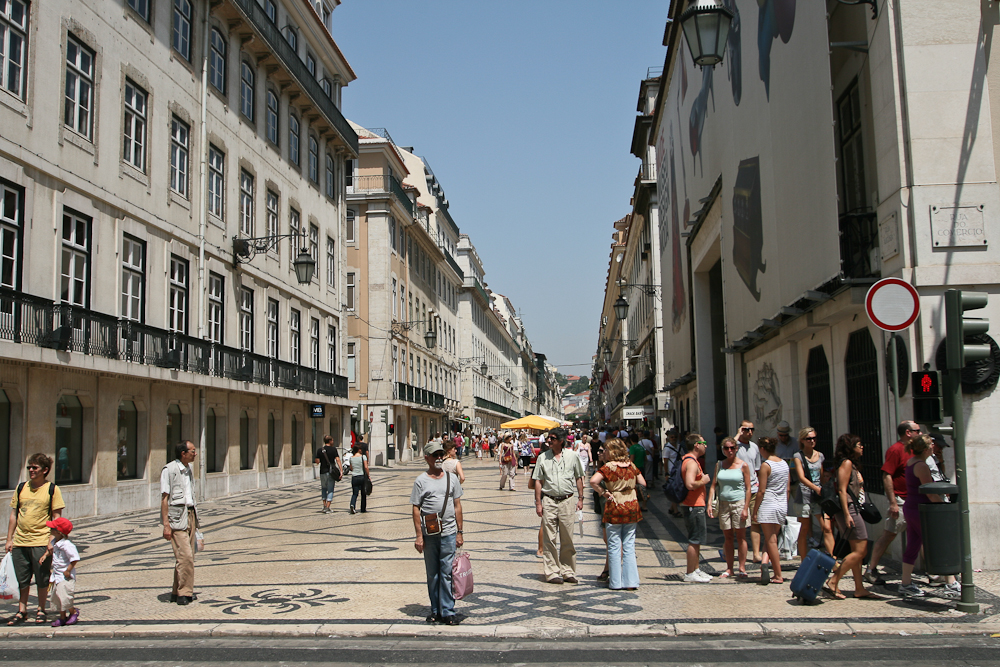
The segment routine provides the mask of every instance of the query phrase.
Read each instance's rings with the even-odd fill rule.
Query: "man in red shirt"
[[[880,559],[898,534],[906,530],[906,522],[900,508],[907,495],[905,472],[906,463],[910,456],[905,450],[906,445],[914,438],[920,435],[920,428],[914,421],[904,420],[897,427],[899,440],[888,449],[885,456],[885,462],[882,467],[884,491],[889,504],[888,513],[882,533],[873,546],[871,559],[864,577],[865,582],[875,585],[885,585],[885,580],[878,574],[877,567]]]

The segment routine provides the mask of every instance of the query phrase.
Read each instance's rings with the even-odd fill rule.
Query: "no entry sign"
[[[869,290],[866,297],[866,310],[870,319],[876,326],[885,331],[896,332],[906,329],[916,320],[920,308],[919,295],[914,287],[907,282],[898,278],[885,278],[875,283]]]

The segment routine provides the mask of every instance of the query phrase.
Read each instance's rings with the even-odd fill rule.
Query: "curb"
[[[320,623],[263,625],[246,623],[164,624],[84,626],[55,629],[48,627],[19,627],[0,630],[0,638],[29,638],[50,637],[96,639],[177,638],[221,638],[246,637],[291,638],[436,637],[475,637],[501,639],[569,639],[602,638],[617,636],[676,637],[711,636],[765,636],[780,637],[820,635],[891,635],[914,636],[945,635],[978,635],[1000,633],[1000,621],[990,619],[971,623],[898,622],[720,622],[702,621],[665,624],[633,624],[590,626],[573,626],[467,625],[453,626],[398,624],[326,624]]]

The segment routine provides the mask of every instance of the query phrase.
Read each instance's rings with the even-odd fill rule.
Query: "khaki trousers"
[[[194,575],[194,560],[197,524],[196,516],[194,509],[188,509],[188,530],[173,530],[171,536],[171,542],[176,562],[175,566],[172,591],[175,596],[193,597]]]
[[[573,530],[577,516],[575,494],[562,501],[558,502],[546,496],[542,497],[543,516],[542,521],[543,549],[543,562],[546,580],[556,577],[575,577],[576,565],[576,552],[573,540]],[[558,551],[556,544],[557,533],[559,541]]]

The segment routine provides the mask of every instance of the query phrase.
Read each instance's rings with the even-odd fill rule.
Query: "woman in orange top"
[[[636,493],[636,484],[646,484],[641,473],[631,461],[628,450],[620,439],[614,438],[606,442],[607,461],[593,476],[590,481],[591,488],[605,499],[602,522],[606,528],[609,572],[609,588],[613,590],[636,590],[640,584],[635,552],[636,524],[642,517]],[[601,482],[605,483],[606,489],[602,489]]]

